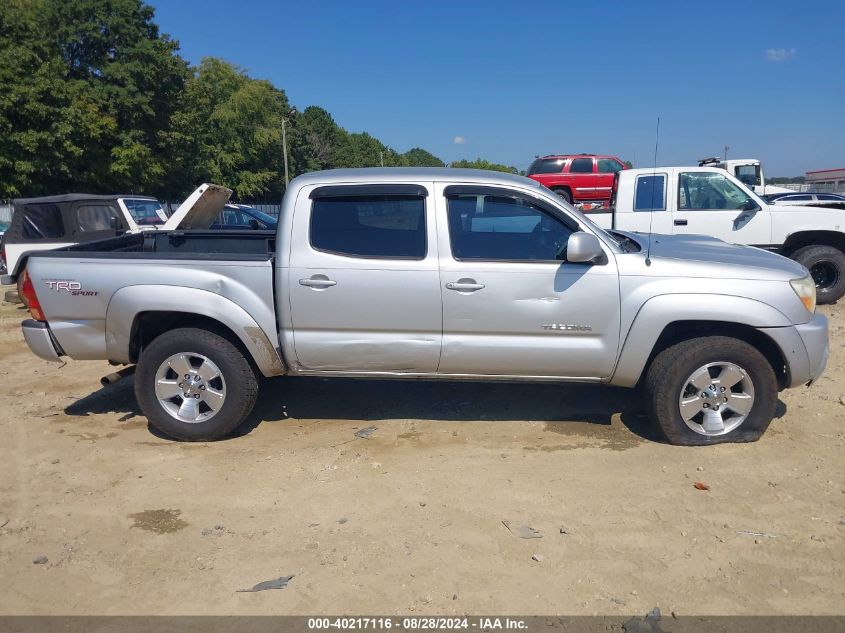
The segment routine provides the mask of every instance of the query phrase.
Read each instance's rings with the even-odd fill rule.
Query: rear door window
[[[569,171],[569,173],[593,173],[593,158],[577,158],[572,160]]]
[[[55,204],[32,204],[23,206],[22,238],[36,240],[43,239],[57,239],[65,237],[65,229],[60,208]]]
[[[349,257],[400,259],[425,259],[426,253],[425,199],[417,196],[388,194],[316,198],[313,202],[310,223],[310,241],[314,249]]]

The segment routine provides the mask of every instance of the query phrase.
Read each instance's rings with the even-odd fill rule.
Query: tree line
[[[0,198],[80,191],[95,193],[145,193],[167,199],[181,198],[202,182],[215,182],[230,187],[238,200],[277,200],[284,188],[283,121],[286,130],[290,176],[319,169],[376,166],[445,166],[442,160],[419,146],[400,153],[366,132],[349,132],[336,123],[329,111],[314,105],[300,111],[291,106],[285,92],[268,81],[250,78],[244,70],[218,58],[205,58],[195,68],[179,55],[179,44],[154,23],[154,9],[139,0],[1,0],[0,5]],[[518,173],[515,168],[479,160],[451,163],[456,167],[473,167]]]

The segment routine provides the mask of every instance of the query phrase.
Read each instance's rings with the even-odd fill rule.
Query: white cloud
[[[766,57],[768,61],[777,62],[783,61],[794,56],[797,52],[795,48],[785,49],[787,48],[781,48],[777,49],[772,48],[765,50]]]
[[[453,140],[454,144],[462,145],[466,143],[466,138],[462,136],[455,136]]]

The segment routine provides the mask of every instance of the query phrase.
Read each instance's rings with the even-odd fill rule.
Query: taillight
[[[28,308],[32,318],[38,321],[46,321],[46,319],[40,305],[33,285],[31,279],[26,270],[22,272],[23,277],[23,281],[21,289],[21,297],[25,304]]]

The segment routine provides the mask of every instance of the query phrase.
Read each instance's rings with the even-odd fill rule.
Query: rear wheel
[[[561,197],[564,201],[571,204],[572,202],[572,197],[570,191],[566,189],[560,188],[558,189],[554,189],[554,193]]]
[[[652,420],[656,421],[669,442],[678,445],[704,445],[727,442],[755,442],[767,429],[774,415],[778,390],[774,371],[765,357],[756,349],[744,341],[724,336],[709,336],[684,341],[666,349],[657,356],[649,369],[646,377],[647,409]]]
[[[227,339],[210,331],[192,328],[180,328],[165,333],[155,339],[144,350],[138,363],[135,379],[135,394],[141,409],[152,425],[162,432],[177,439],[192,441],[220,439],[234,431],[252,410],[258,396],[258,385],[255,372],[240,350]]]
[[[797,249],[790,257],[805,266],[810,272],[816,284],[817,294],[817,300],[819,304],[833,304],[845,295],[845,253],[835,247],[824,245],[811,245]]]

